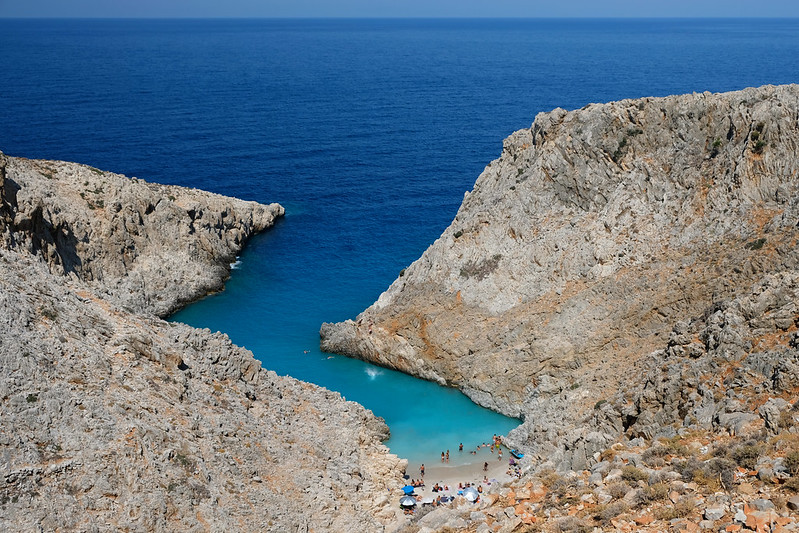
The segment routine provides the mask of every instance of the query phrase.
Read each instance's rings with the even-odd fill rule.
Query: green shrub
[[[787,480],[783,485],[784,488],[790,492],[799,493],[799,477],[794,476]]]
[[[682,477],[685,482],[692,482],[697,472],[701,472],[702,464],[695,458],[692,457],[687,460],[680,462],[675,465],[675,469]]]
[[[788,471],[792,476],[799,476],[799,451],[792,451],[785,457],[784,464]]]
[[[39,309],[42,316],[52,321],[56,320],[58,317],[58,312],[53,308],[48,308],[44,307]]]
[[[648,480],[648,474],[633,466],[629,465],[622,468],[622,479],[626,481],[635,482],[643,480]]]
[[[626,136],[621,139],[617,148],[611,157],[613,161],[617,163],[621,159],[624,154],[624,150],[628,143],[627,137]]]
[[[743,445],[735,448],[732,452],[731,457],[740,466],[749,470],[755,469],[758,459],[761,455],[762,451],[760,447],[753,445]]]
[[[762,139],[762,135],[765,125],[763,122],[759,122],[754,128],[750,135],[751,140],[753,141],[752,150],[754,153],[758,154],[762,153],[763,149],[767,143]]]
[[[760,238],[749,242],[745,244],[744,248],[751,250],[759,250],[763,247],[766,242],[766,238]]]
[[[552,494],[553,494],[559,498],[563,498],[567,495],[569,491],[577,488],[573,481],[570,481],[561,477],[556,480],[548,487]]]
[[[554,522],[552,531],[566,533],[589,533],[594,530],[586,525],[577,517],[571,516],[557,518]]]
[[[685,456],[690,455],[690,452],[686,446],[682,444],[681,439],[678,435],[674,437],[669,439],[664,439],[664,445],[668,453],[673,455],[680,456]]]
[[[661,520],[671,520],[688,516],[692,512],[695,507],[694,499],[685,497],[687,498],[681,498],[676,504],[658,509],[655,513],[655,518]]]
[[[546,488],[550,488],[556,483],[562,479],[558,473],[552,469],[544,469],[537,474],[539,478]]]
[[[631,489],[631,488],[627,483],[623,482],[618,482],[610,484],[607,488],[607,491],[609,495],[618,500],[624,497]]]
[[[644,451],[641,456],[642,461],[648,466],[659,466],[663,464],[662,458],[670,454],[667,446],[655,445]]]
[[[710,155],[711,158],[715,158],[719,153],[722,145],[723,144],[721,138],[717,138],[713,141],[712,145]]]
[[[646,488],[646,494],[647,498],[651,501],[662,501],[668,498],[669,492],[669,486],[664,483],[657,483]]]
[[[733,461],[723,458],[714,458],[706,463],[704,470],[707,477],[713,480],[712,484],[709,480],[706,484],[711,487],[715,487],[717,481],[725,490],[729,490],[733,487],[736,465]]]
[[[692,481],[713,491],[719,490],[723,488],[727,490],[732,488],[736,466],[735,462],[725,457],[716,457],[705,463],[701,463],[694,458],[691,458],[679,464],[676,469],[682,476],[684,481],[688,482]]]
[[[609,523],[611,519],[612,519],[630,510],[626,503],[622,502],[614,502],[605,506],[600,510],[598,514],[598,518],[605,524]]]

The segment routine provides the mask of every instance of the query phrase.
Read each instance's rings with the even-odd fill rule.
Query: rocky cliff
[[[230,271],[230,264],[251,235],[271,226],[285,211],[279,204],[266,205],[229,198],[199,190],[149,183],[74,163],[8,158],[0,155],[0,172],[6,221],[1,238],[6,247],[12,246],[43,258],[53,273],[60,275],[74,274],[105,294],[108,298],[130,310],[166,316],[180,307],[210,292],[220,290]]]
[[[330,391],[264,370],[248,351],[233,345],[226,336],[167,322],[155,317],[222,285],[234,256],[251,234],[270,226],[283,209],[180,188],[158,186],[70,163],[26,160],[0,156],[0,441],[0,530],[9,531],[318,531],[379,530],[396,519],[395,502],[388,499],[388,489],[398,487],[404,464],[381,444],[389,429],[374,414]]]
[[[378,301],[354,320],[322,326],[322,349],[344,353],[460,388],[479,403],[505,413],[525,417],[523,426],[511,434],[511,442],[577,469],[595,461],[594,455],[633,425],[653,432],[652,420],[640,414],[597,416],[595,406],[640,382],[642,374],[669,362],[647,359],[652,352],[664,349],[676,324],[712,314],[713,307],[746,295],[769,273],[793,272],[797,265],[799,98],[798,86],[769,86],[722,94],[706,93],[595,104],[570,112],[559,109],[538,115],[531,128],[516,132],[505,140],[502,155],[485,168],[451,224],[437,241],[390,286]],[[671,423],[676,418],[671,414],[653,420]]]
[[[767,275],[733,299],[717,302],[700,315],[675,324],[661,348],[633,363],[639,379],[623,383],[612,399],[597,401],[591,414],[566,436],[562,463],[574,467],[560,471],[533,468],[541,459],[527,464],[528,472],[507,486],[490,485],[479,505],[459,505],[422,511],[406,530],[426,532],[449,528],[459,531],[613,531],[638,532],[687,531],[796,531],[799,527],[799,339],[799,271],[786,271]],[[601,444],[594,456],[586,456],[586,444]],[[605,436],[613,441],[601,446]]]

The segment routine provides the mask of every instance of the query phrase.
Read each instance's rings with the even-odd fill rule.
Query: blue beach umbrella
[[[407,485],[402,488],[402,489],[405,493],[406,494],[412,494],[414,491],[414,487],[410,485]]]

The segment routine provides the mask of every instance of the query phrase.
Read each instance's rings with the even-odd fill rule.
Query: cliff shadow
[[[27,244],[30,252],[35,255],[40,255],[51,268],[57,265],[61,267],[64,275],[73,272],[80,276],[82,272],[82,261],[77,250],[78,239],[68,224],[62,223],[53,224],[44,214],[44,210],[41,204],[37,205],[29,215],[21,219],[18,223],[14,223],[18,211],[16,196],[21,187],[12,180],[6,178],[3,183],[3,208],[11,230],[12,246],[23,246]]]

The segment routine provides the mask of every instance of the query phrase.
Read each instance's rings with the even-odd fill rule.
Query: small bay
[[[559,107],[574,109],[593,102],[690,92],[734,90],[750,86],[799,82],[799,22],[792,20],[0,20],[0,68],[5,76],[0,88],[0,149],[9,155],[75,161],[153,181],[193,187],[262,202],[282,202],[288,214],[275,228],[252,240],[224,291],[187,307],[172,319],[227,333],[234,341],[252,350],[266,368],[331,388],[384,416],[392,431],[390,449],[414,461],[435,460],[443,450],[471,446],[511,429],[518,422],[475,406],[459,392],[350,359],[318,352],[318,329],[322,322],[354,318],[442,233],[484,166],[502,152],[502,139],[515,130],[529,126],[537,113]]]
[[[318,348],[319,337],[315,326],[330,316],[340,315],[342,302],[325,290],[326,273],[312,268],[297,271],[295,262],[276,260],[276,256],[291,255],[292,239],[302,237],[303,215],[289,216],[266,235],[255,238],[243,254],[224,292],[209,297],[177,313],[170,319],[225,332],[235,342],[252,350],[266,368],[339,391],[346,399],[361,403],[385,419],[391,430],[391,437],[387,444],[393,452],[414,462],[431,462],[447,449],[455,451],[462,441],[467,450],[490,439],[493,433],[506,434],[519,422],[477,406],[459,391],[343,356],[323,353]],[[452,454],[452,464],[470,461],[470,454]],[[353,294],[358,294],[357,282],[349,280]]]

